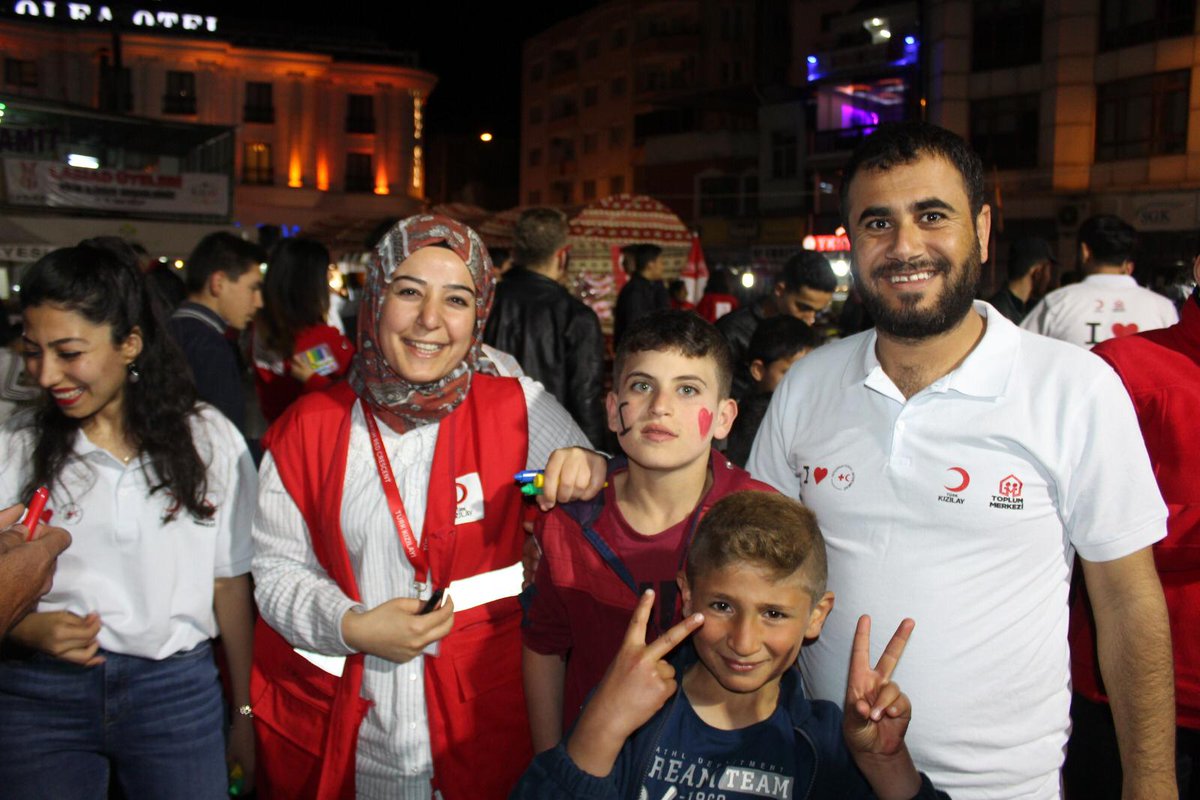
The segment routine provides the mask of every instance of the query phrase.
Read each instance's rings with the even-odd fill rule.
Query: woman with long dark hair
[[[496,284],[486,250],[474,230],[441,216],[424,215],[401,221],[381,239],[370,269],[359,321],[359,348],[347,381],[298,399],[267,433],[255,533],[255,594],[262,614],[255,642],[253,686],[263,791],[287,798],[396,798],[464,800],[505,796],[532,755],[521,678],[520,605],[523,505],[513,473],[545,465],[546,494],[565,501],[560,476],[576,475],[572,491],[587,483],[593,495],[604,481],[602,457],[570,446],[588,447],[588,440],[550,393],[530,379],[503,377],[481,339]]]
[[[37,412],[12,419],[0,433],[0,506],[27,500],[40,485],[49,489],[53,521],[73,532],[73,546],[60,557],[51,592],[9,634],[24,650],[0,662],[0,745],[9,756],[0,760],[0,784],[15,797],[105,798],[111,776],[129,797],[217,798],[227,794],[225,713],[209,640],[221,634],[230,670],[233,711],[228,753],[253,778],[253,734],[249,716],[249,672],[252,608],[248,576],[256,476],[242,437],[230,422],[209,406],[197,405],[182,355],[166,332],[160,310],[135,265],[107,242],[88,242],[55,251],[31,266],[22,280],[23,344],[27,370],[47,394]]]
[[[273,422],[301,394],[325,388],[347,372],[355,349],[346,336],[326,322],[331,296],[328,284],[330,252],[314,239],[281,239],[270,255],[263,288],[263,306],[255,319],[253,344],[256,384],[260,406],[267,423]]]

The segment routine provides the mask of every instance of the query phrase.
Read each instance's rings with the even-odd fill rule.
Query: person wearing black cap
[[[1031,298],[1044,294],[1048,288],[1053,274],[1053,268],[1057,261],[1053,256],[1048,241],[1039,237],[1023,237],[1014,240],[1010,245],[1007,271],[1008,283],[987,299],[989,303],[1012,322],[1019,325],[1032,306]]]

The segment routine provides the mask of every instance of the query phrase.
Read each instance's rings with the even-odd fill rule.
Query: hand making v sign
[[[677,687],[674,668],[664,660],[669,653],[703,623],[703,614],[691,614],[650,644],[645,643],[647,625],[654,599],[654,592],[648,589],[639,600],[621,647],[604,678],[583,713],[567,747],[570,757],[582,770],[600,777],[609,774],[626,739],[653,716],[675,692]]]

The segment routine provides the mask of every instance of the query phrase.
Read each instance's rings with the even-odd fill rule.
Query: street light
[[[482,132],[479,137],[482,142],[491,142],[493,139],[493,135],[489,132]]]

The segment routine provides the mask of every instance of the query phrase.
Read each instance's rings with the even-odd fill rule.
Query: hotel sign
[[[59,21],[100,23],[113,21],[116,17],[109,6],[78,2],[59,2],[55,0],[19,0],[12,5],[13,12],[18,16]],[[173,11],[140,9],[130,10],[121,9],[119,21],[140,28],[205,32],[217,32],[218,17]]]

